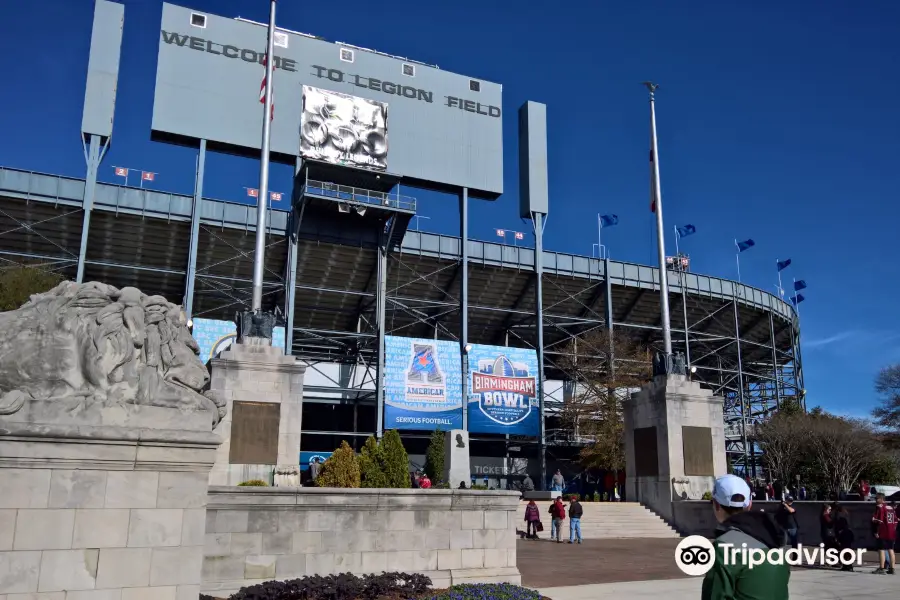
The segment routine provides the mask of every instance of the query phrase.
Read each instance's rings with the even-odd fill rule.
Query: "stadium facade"
[[[582,442],[559,417],[577,389],[578,374],[570,367],[576,341],[599,329],[635,337],[653,348],[661,345],[658,268],[543,250],[536,234],[537,249],[467,239],[469,196],[490,200],[502,194],[502,101],[500,87],[411,61],[283,30],[278,65],[303,85],[278,87],[272,159],[296,165],[289,210],[270,209],[267,229],[263,306],[277,314],[286,350],[307,366],[301,447],[304,453],[327,453],[345,439],[357,445],[383,429],[385,345],[390,336],[454,342],[462,356],[475,344],[531,350],[544,370],[538,388],[542,424],[538,435],[472,433],[473,473],[504,485],[506,479],[540,472],[543,456],[551,468],[568,464]],[[0,168],[0,257],[5,265],[41,263],[69,277],[134,287],[182,303],[190,317],[228,322],[251,302],[256,207],[203,197],[205,154],[221,150],[257,155],[262,116],[257,96],[239,91],[260,86],[259,48],[265,43],[265,27],[164,4],[152,132],[154,139],[197,147],[197,182],[193,196],[96,182],[97,168],[112,135],[113,102],[106,90],[117,78],[123,6],[102,0],[97,6],[82,130],[87,164],[85,179]],[[747,437],[754,423],[788,399],[804,400],[798,317],[792,306],[773,294],[727,279],[668,270],[673,347],[685,353],[693,377],[725,397],[727,452],[737,470],[758,462]],[[417,187],[458,193],[461,221],[459,238],[409,230]],[[541,192],[540,156],[525,151],[519,165],[532,189],[521,210],[536,219],[536,233],[548,208]],[[520,144],[532,147],[542,125],[539,110],[520,110]],[[403,431],[411,456],[423,456],[428,430]],[[342,105],[353,113],[321,139],[323,119],[333,124]],[[220,105],[245,116],[225,126],[215,116]],[[223,88],[222,68],[234,74]],[[187,93],[181,85],[193,73]]]

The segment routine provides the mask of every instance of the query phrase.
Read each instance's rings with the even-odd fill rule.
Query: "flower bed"
[[[466,584],[438,590],[431,589],[431,580],[424,575],[400,573],[383,573],[379,575],[365,575],[360,577],[350,574],[323,576],[312,576],[286,581],[271,581],[243,588],[227,600],[547,600],[536,591],[509,584]],[[205,595],[200,594],[200,600],[224,600]]]

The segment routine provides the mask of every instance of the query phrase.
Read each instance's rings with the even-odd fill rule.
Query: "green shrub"
[[[259,487],[268,487],[268,483],[262,480],[258,479],[252,479],[254,480],[249,480],[239,483],[238,486]]]
[[[379,444],[383,462],[382,468],[386,483],[385,487],[394,488],[410,488],[411,484],[409,472],[409,458],[397,430],[388,430]]]
[[[702,496],[702,500],[712,500],[712,493],[709,491],[705,491]]]
[[[443,481],[445,465],[445,433],[439,429],[433,432],[428,446],[426,452],[426,459],[424,469],[432,482],[434,488],[444,483],[450,483]]]
[[[593,495],[593,501],[595,502],[599,502],[600,500],[600,495],[598,491],[595,491]]]
[[[345,488],[359,488],[361,484],[360,464],[356,454],[346,441],[342,441],[341,446],[326,460],[315,483],[320,487]]]
[[[487,490],[490,488],[486,485],[480,484],[472,484],[472,485],[467,488],[467,489],[478,490]]]
[[[384,464],[383,449],[377,442],[374,436],[370,436],[366,441],[359,455],[359,463],[361,475],[361,485],[365,488],[384,488],[389,487],[383,466]]]
[[[16,310],[29,301],[31,295],[49,291],[63,281],[63,277],[39,265],[32,266],[19,266],[0,269],[0,311]]]

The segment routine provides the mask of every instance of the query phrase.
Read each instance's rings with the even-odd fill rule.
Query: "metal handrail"
[[[389,192],[383,192],[350,186],[341,185],[329,182],[307,180],[303,189],[303,194],[314,194],[352,203],[381,206],[412,211],[416,211],[416,198]]]

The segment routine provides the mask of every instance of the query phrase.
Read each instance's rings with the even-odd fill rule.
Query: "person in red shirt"
[[[861,500],[868,500],[870,489],[870,485],[866,480],[862,480],[860,483]]]
[[[880,567],[874,572],[879,574],[884,573],[887,564],[887,574],[894,574],[895,565],[896,561],[894,547],[896,539],[897,517],[894,507],[886,504],[884,494],[880,493],[876,495],[876,511],[872,518],[874,533],[879,554],[879,561]]]
[[[427,474],[423,474],[419,482],[420,489],[429,489],[432,487],[432,483]]]

